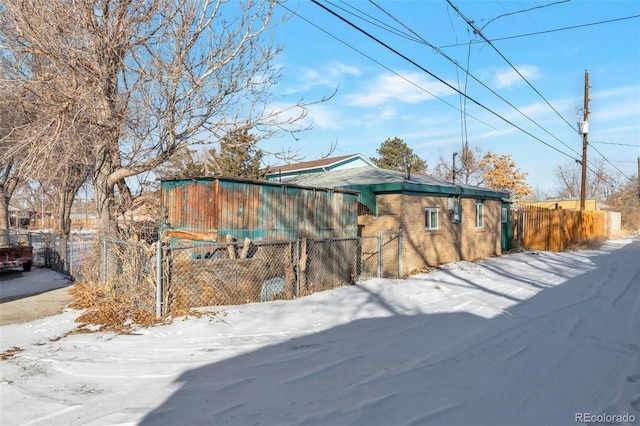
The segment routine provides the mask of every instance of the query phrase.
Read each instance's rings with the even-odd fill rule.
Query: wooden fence
[[[583,211],[574,211],[562,209],[548,209],[536,207],[528,207],[523,210],[519,210],[512,216],[514,229],[514,246],[529,249],[559,252],[564,250],[572,244],[581,242],[593,237],[606,235],[605,212]]]

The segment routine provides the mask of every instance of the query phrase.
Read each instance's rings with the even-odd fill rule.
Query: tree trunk
[[[8,210],[10,197],[5,194],[3,190],[0,193],[0,229],[8,230],[10,227],[9,212]]]
[[[10,223],[9,222],[9,214],[8,210],[9,204],[9,197],[5,195],[3,190],[0,194],[0,247],[3,246],[9,245],[9,234],[8,232]]]
[[[60,236],[59,253],[62,268],[66,271],[69,265],[68,250],[67,251],[69,237],[71,230],[71,223],[70,214],[74,199],[75,196],[81,184],[76,184],[73,176],[67,176],[66,182],[73,185],[61,189],[57,194],[55,233]]]
[[[98,165],[94,171],[93,181],[94,187],[94,195],[98,218],[98,235],[102,237],[116,237],[118,233],[118,227],[114,219],[115,199],[114,184],[110,179],[110,162],[106,161]]]
[[[9,233],[8,231],[10,227],[9,204],[18,183],[18,179],[15,177],[9,177],[5,174],[3,177],[2,185],[0,185],[0,246],[8,245],[10,244]],[[10,167],[4,171],[6,173],[10,173]]]

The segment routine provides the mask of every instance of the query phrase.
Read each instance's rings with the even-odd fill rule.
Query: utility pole
[[[587,157],[588,135],[588,119],[589,111],[588,107],[589,99],[589,74],[585,69],[584,107],[583,120],[577,124],[579,124],[579,131],[582,135],[583,140],[582,159],[582,175],[581,182],[580,205],[580,210],[585,211],[586,186],[587,172]]]

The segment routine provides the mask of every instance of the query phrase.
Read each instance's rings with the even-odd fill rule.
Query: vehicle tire
[[[23,271],[25,272],[29,272],[31,270],[32,266],[32,261],[29,261],[23,264]]]

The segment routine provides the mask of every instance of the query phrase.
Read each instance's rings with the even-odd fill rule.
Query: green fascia
[[[359,192],[358,201],[368,207],[377,217],[377,207],[376,194],[392,193],[415,194],[437,196],[456,196],[485,199],[495,199],[502,200],[510,198],[508,193],[489,189],[477,188],[469,188],[457,186],[452,187],[448,186],[419,184],[408,182],[396,182],[389,183],[362,185],[350,185],[342,186],[339,188],[354,190]]]

